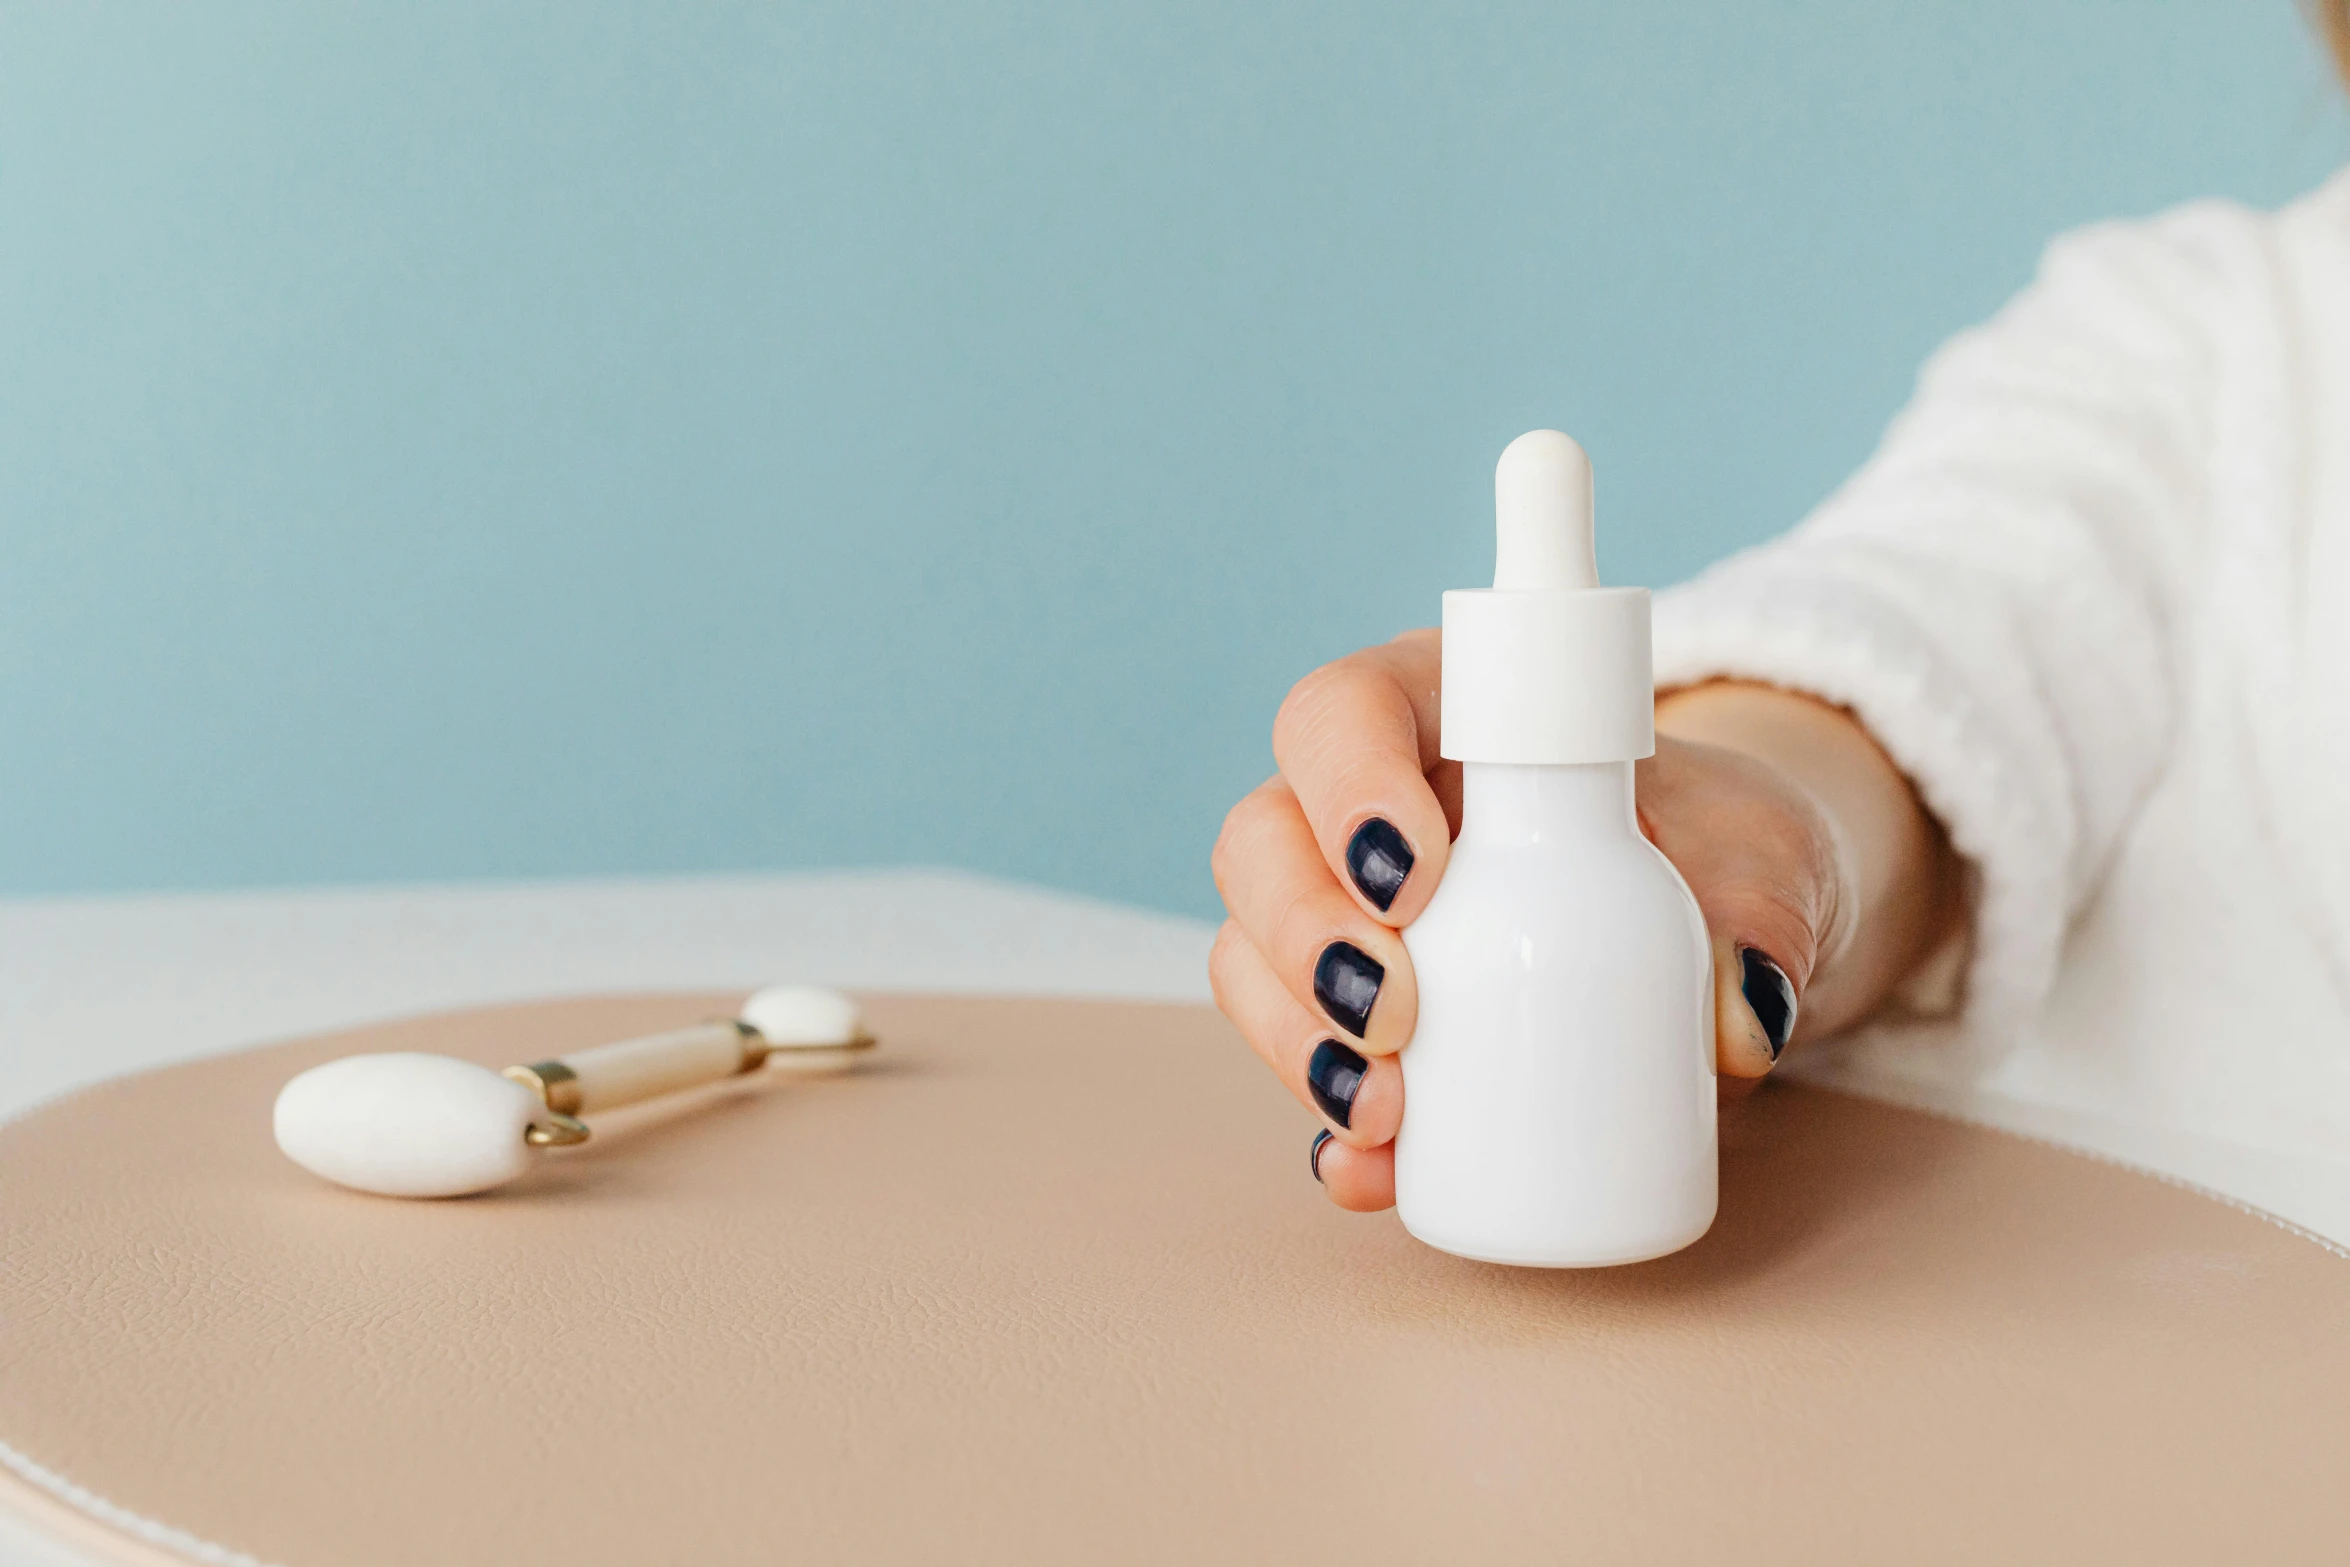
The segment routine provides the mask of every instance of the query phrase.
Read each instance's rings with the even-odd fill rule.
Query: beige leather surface
[[[2302,1237],[2189,1192],[2022,1141],[1812,1090],[1770,1089],[1728,1121],[1723,1218],[1691,1252],[1629,1270],[1551,1275],[1466,1263],[1418,1247],[1393,1222],[1329,1210],[1305,1174],[1309,1124],[1211,1013],[1146,1005],[872,998],[884,1050],[853,1078],[730,1083],[673,1112],[626,1112],[499,1195],[415,1204],[331,1190],[280,1159],[268,1135],[273,1091],[296,1069],[356,1049],[427,1048],[502,1064],[698,1018],[732,997],[570,1001],[413,1021],[116,1081],[0,1130],[0,1442],[129,1515],[286,1567],[499,1563],[1300,1562],[2336,1561],[2350,1548],[2350,1263]]]

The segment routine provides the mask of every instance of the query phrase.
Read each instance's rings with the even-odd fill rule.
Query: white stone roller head
[[[841,992],[820,987],[783,985],[765,988],[753,994],[743,1005],[737,1016],[776,1050],[844,1048],[860,1043],[866,1036],[857,1002]]]
[[[524,1135],[546,1108],[532,1091],[488,1068],[436,1054],[400,1052],[352,1056],[312,1068],[289,1081],[274,1103],[274,1131],[280,1149],[297,1164],[331,1182],[358,1190],[395,1197],[428,1198],[459,1196],[497,1187],[526,1171],[534,1154]]]

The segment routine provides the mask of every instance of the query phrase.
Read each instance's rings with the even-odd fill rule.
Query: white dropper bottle
[[[1644,589],[1599,587],[1594,546],[1591,467],[1581,447],[1558,431],[1533,431],[1509,444],[1496,470],[1497,552],[1494,588],[1444,594],[1441,755],[1463,764],[1463,824],[1431,903],[1404,932],[1420,995],[1415,1035],[1401,1054],[1406,1108],[1396,1147],[1397,1207],[1407,1230],[1430,1245],[1471,1258],[1536,1267],[1605,1266],[1663,1255],[1693,1242],[1712,1224],[1718,1197],[1710,951],[1701,913],[1677,872],[1637,827],[1632,764],[1654,752],[1649,596]]]

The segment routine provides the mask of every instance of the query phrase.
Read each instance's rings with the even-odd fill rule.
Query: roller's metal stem
[[[681,1029],[590,1048],[557,1058],[505,1068],[502,1075],[531,1089],[546,1106],[552,1120],[548,1126],[534,1126],[532,1141],[549,1146],[583,1141],[588,1132],[577,1116],[635,1103],[757,1070],[773,1058],[789,1058],[794,1065],[814,1067],[835,1064],[875,1043],[871,1035],[860,1032],[845,1042],[778,1046],[741,1019],[715,1018]]]

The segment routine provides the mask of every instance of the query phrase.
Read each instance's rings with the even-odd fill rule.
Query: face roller
[[[335,1184],[382,1195],[419,1198],[459,1196],[491,1189],[525,1173],[539,1148],[583,1143],[591,1134],[581,1115],[632,1104],[760,1069],[823,1070],[844,1066],[875,1044],[850,997],[820,988],[783,986],[758,991],[737,1015],[498,1071],[451,1057],[411,1052],[358,1055],[314,1067],[289,1080],[275,1102],[274,1129],[279,1148],[295,1163]]]

